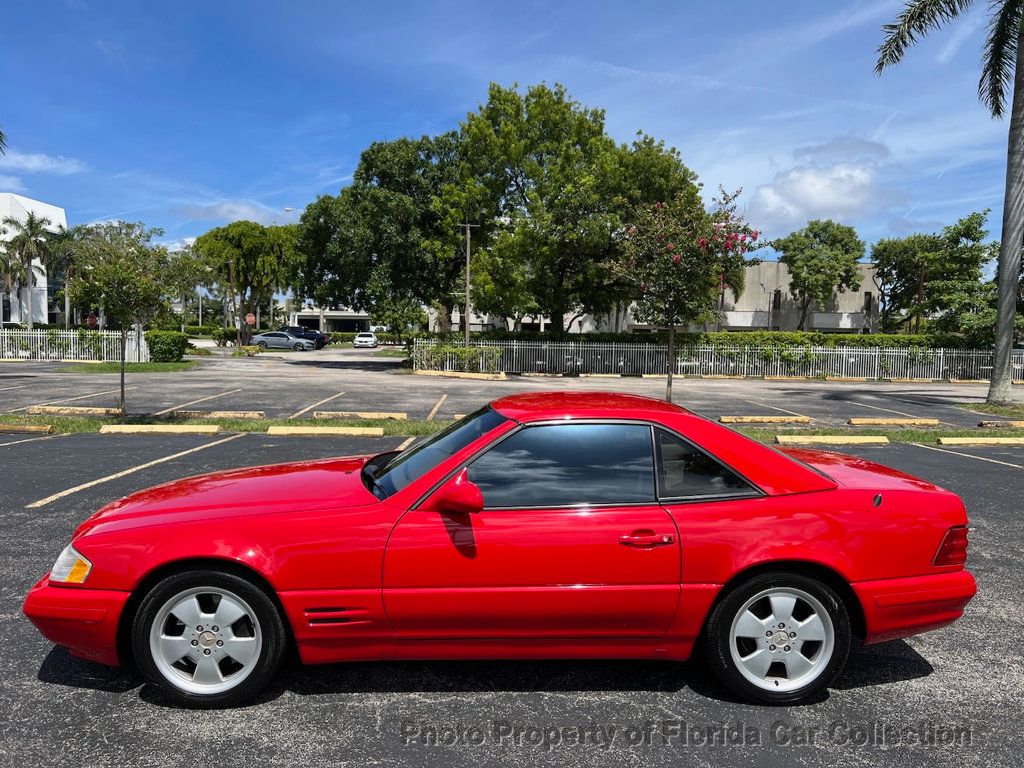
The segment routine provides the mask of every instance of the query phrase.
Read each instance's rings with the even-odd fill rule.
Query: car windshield
[[[451,425],[417,446],[379,462],[372,461],[367,464],[370,473],[364,473],[364,479],[378,498],[386,498],[401,490],[424,474],[480,437],[488,433],[507,420],[487,405]]]

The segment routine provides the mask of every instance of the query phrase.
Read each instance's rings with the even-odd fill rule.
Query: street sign
[[[254,325],[256,322],[256,318],[253,313],[249,313],[245,316],[245,320],[248,325]]]

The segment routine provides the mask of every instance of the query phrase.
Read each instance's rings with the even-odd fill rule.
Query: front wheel
[[[266,350],[267,348],[267,343],[264,341],[258,341],[257,346],[262,350]]]
[[[299,351],[303,350],[304,346],[304,345],[300,343],[296,343],[292,346],[295,351]]]
[[[158,583],[146,596],[139,607],[132,627],[132,647],[137,666],[145,679],[161,688],[180,704],[207,708],[231,706],[242,703],[264,687],[280,665],[286,645],[285,629],[276,605],[262,590],[243,578],[218,571],[195,571],[171,576]]]
[[[820,581],[796,574],[772,573],[754,577],[729,592],[713,609],[707,624],[705,654],[709,664],[722,683],[738,695],[750,701],[769,704],[786,704],[808,699],[827,687],[845,664],[851,641],[850,623],[844,604],[835,591]]]

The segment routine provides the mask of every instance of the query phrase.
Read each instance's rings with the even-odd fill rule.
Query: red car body
[[[302,660],[307,663],[400,658],[499,658],[617,657],[687,659],[717,597],[731,584],[760,570],[780,568],[807,574],[831,584],[844,599],[854,631],[868,644],[937,628],[958,619],[977,588],[962,562],[934,564],[946,536],[967,526],[965,507],[957,495],[912,476],[855,457],[809,450],[774,450],[678,407],[648,398],[606,393],[523,394],[494,401],[492,408],[508,419],[386,499],[379,500],[361,479],[365,456],[218,472],[162,485],[113,502],[85,521],[73,535],[73,547],[93,564],[85,585],[54,584],[44,576],[28,593],[23,610],[46,637],[81,657],[113,665],[123,660],[126,629],[142,594],[160,577],[176,569],[222,564],[268,588],[278,602]],[[609,506],[440,513],[435,500],[466,478],[460,469],[483,449],[522,425],[570,421],[648,422],[685,437],[756,486],[759,492],[746,498]]]

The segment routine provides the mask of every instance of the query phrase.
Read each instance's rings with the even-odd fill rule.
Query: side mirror
[[[464,468],[440,490],[437,501],[434,506],[437,511],[459,514],[474,514],[483,510],[483,498],[479,487],[468,479],[468,471]]]

